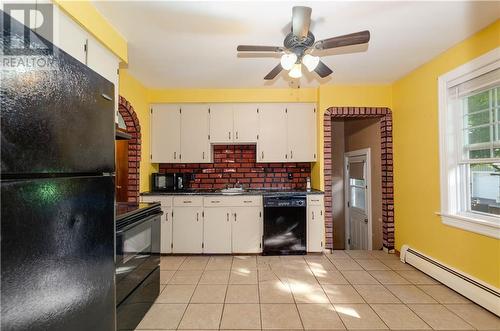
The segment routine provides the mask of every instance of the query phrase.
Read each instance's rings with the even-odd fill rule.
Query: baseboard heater
[[[428,256],[413,249],[406,245],[403,245],[400,255],[401,261],[411,265],[425,273],[474,302],[500,317],[500,290],[458,270],[444,264]]]

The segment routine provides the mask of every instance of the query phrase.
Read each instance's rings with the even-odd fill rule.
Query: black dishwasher
[[[274,195],[272,196],[264,196],[264,222],[263,245],[263,255],[301,255],[306,254],[306,195]]]

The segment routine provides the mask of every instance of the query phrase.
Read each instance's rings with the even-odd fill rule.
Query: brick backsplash
[[[173,173],[178,172],[189,173],[193,173],[193,178],[188,185],[191,188],[217,189],[224,188],[227,186],[231,187],[238,181],[246,187],[255,188],[273,188],[296,189],[305,189],[306,185],[306,179],[311,176],[311,167],[310,163],[256,163],[256,145],[215,145],[213,148],[213,163],[190,164],[186,163],[166,164],[159,164],[159,171],[162,173]],[[288,180],[288,173],[292,173],[293,178]]]

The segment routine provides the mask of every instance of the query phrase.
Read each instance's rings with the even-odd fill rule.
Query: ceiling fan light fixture
[[[314,71],[318,65],[320,60],[320,58],[316,56],[313,56],[309,54],[306,54],[302,59],[302,64],[304,64],[308,70],[310,72]]]
[[[292,69],[295,64],[297,60],[297,57],[295,53],[286,53],[282,55],[280,62],[283,69],[288,70]]]
[[[298,78],[302,77],[302,66],[300,63],[296,63],[289,72],[289,76],[292,78]]]

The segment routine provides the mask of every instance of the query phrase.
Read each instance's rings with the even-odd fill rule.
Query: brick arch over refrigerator
[[[141,129],[138,117],[131,104],[123,97],[119,95],[119,112],[125,123],[127,132],[133,137],[128,142],[128,202],[137,202],[139,195],[139,172],[141,156]]]
[[[324,127],[324,177],[325,199],[325,217],[326,239],[326,247],[331,249],[333,246],[333,229],[332,206],[332,149],[331,140],[332,120],[346,118],[381,118],[380,124],[381,134],[381,153],[382,175],[382,200],[383,232],[383,246],[390,251],[394,251],[394,211],[393,188],[393,165],[392,130],[392,113],[390,109],[386,108],[364,107],[331,107],[325,112],[323,125]]]

